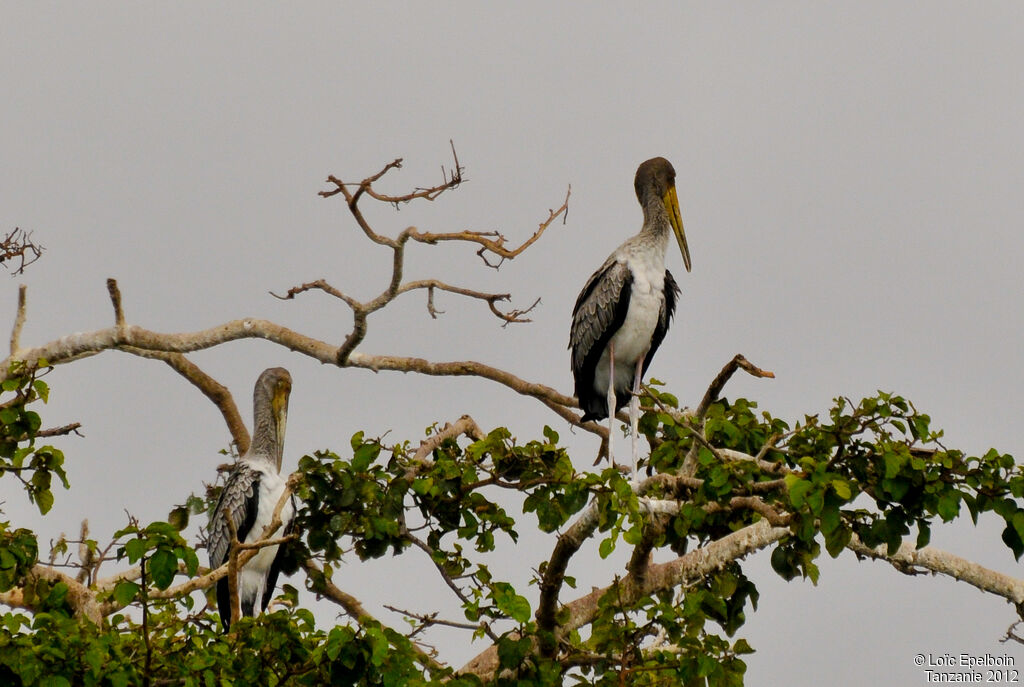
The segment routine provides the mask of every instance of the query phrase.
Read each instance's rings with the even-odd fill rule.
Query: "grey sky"
[[[631,183],[637,163],[656,154],[672,160],[694,264],[688,276],[674,252],[668,260],[683,289],[677,320],[650,371],[690,404],[734,352],[776,372],[776,380],[736,379],[727,389],[790,421],[825,409],[833,395],[864,396],[880,388],[905,394],[947,431],[947,443],[976,453],[993,446],[1020,456],[1022,302],[1019,266],[1024,258],[1024,98],[1020,86],[1024,7],[1018,3],[658,3],[636,8],[550,3],[466,4],[97,4],[3,2],[0,26],[0,229],[27,228],[48,248],[45,258],[0,293],[0,323],[13,321],[17,282],[30,285],[25,346],[112,323],[104,278],[119,278],[129,321],[160,331],[192,331],[246,315],[266,318],[328,341],[340,341],[351,322],[347,309],[318,294],[283,303],[266,294],[320,277],[359,298],[383,289],[389,255],[366,242],[345,215],[342,201],[317,198],[327,173],[358,180],[397,156],[407,163],[385,183],[394,192],[438,181],[453,138],[470,182],[439,202],[370,212],[378,231],[500,229],[514,242],[526,238],[573,184],[568,224],[554,226],[534,248],[495,274],[464,248],[414,248],[407,276],[434,276],[480,290],[513,293],[518,306],[543,298],[531,324],[502,329],[480,304],[438,297],[444,316],[431,321],[418,294],[375,316],[361,350],[446,360],[476,359],[571,392],[566,342],[571,305],[588,274],[641,222]],[[753,560],[761,603],[741,632],[759,651],[750,660],[750,684],[816,684],[840,667],[842,685],[924,683],[911,658],[917,652],[1010,652],[1024,662],[1024,651],[995,643],[1014,617],[1011,607],[945,580],[902,577],[885,565],[823,558],[821,584],[780,582],[761,555]],[[165,365],[111,353],[57,369],[46,424],[82,421],[87,438],[64,441],[73,487],[41,522],[9,480],[0,481],[5,517],[50,536],[90,516],[96,536],[122,525],[125,509],[145,520],[158,518],[211,475],[228,435],[214,408]],[[295,376],[285,465],[318,448],[344,449],[355,430],[418,441],[425,426],[470,412],[484,428],[506,423],[525,440],[549,423],[563,435],[581,468],[591,465],[596,445],[538,405],[487,383],[327,368],[264,342],[239,342],[193,358],[234,391],[248,421],[252,383],[264,367],[284,364]],[[1019,576],[992,520],[977,527],[935,528],[933,543]],[[402,579],[402,567],[386,560],[346,567],[342,585],[389,621],[374,586],[382,574]],[[443,656],[457,663],[484,647],[439,637]],[[428,611],[433,602],[408,588],[398,592],[402,605]],[[577,561],[581,587],[607,581],[608,571],[591,579]]]

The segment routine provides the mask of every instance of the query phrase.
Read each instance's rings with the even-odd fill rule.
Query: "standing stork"
[[[280,475],[283,452],[288,403],[292,382],[289,372],[282,368],[269,368],[260,375],[254,389],[254,430],[250,448],[241,458],[228,478],[209,523],[208,549],[212,569],[219,568],[228,560],[232,538],[229,517],[239,541],[247,543],[259,541],[266,526],[271,522],[274,510],[284,491],[286,482]],[[239,574],[237,586],[242,616],[255,616],[257,602],[261,611],[266,610],[275,588],[282,562],[282,548],[274,544],[263,548],[243,566]],[[218,608],[225,632],[229,629],[231,620],[231,603],[228,578],[224,577],[217,582]],[[289,531],[296,510],[293,496],[283,507],[280,515],[285,534]]]
[[[614,413],[629,402],[634,476],[639,452],[637,432],[640,381],[667,332],[679,292],[676,282],[664,265],[670,230],[675,234],[688,273],[691,265],[675,187],[675,170],[666,158],[658,157],[643,162],[637,169],[634,184],[644,219],[641,231],[621,244],[588,280],[575,303],[569,341],[577,399],[584,413],[580,421],[609,419],[608,456],[613,463],[612,430]]]

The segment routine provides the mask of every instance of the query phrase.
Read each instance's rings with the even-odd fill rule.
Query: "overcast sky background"
[[[514,244],[528,237],[573,185],[569,218],[499,273],[484,267],[467,246],[411,247],[407,278],[435,277],[471,288],[512,294],[520,307],[542,298],[530,324],[502,328],[481,304],[438,295],[442,318],[430,319],[422,294],[409,295],[372,318],[362,352],[483,361],[571,393],[567,335],[572,304],[587,277],[641,221],[631,182],[638,162],[658,154],[673,161],[694,269],[687,275],[673,246],[668,262],[684,291],[674,324],[650,372],[692,405],[721,366],[737,351],[777,374],[775,381],[737,377],[725,390],[791,421],[825,410],[835,395],[862,397],[883,388],[904,394],[946,431],[946,444],[979,454],[992,446],[1020,457],[1022,298],[1024,151],[1024,6],[1016,2],[650,3],[638,8],[567,4],[103,4],[3,2],[0,6],[0,229],[26,228],[47,250],[42,260],[0,288],[0,324],[13,322],[18,282],[29,284],[24,346],[113,324],[104,279],[118,278],[129,322],[162,332],[193,331],[245,316],[266,318],[320,339],[340,344],[352,321],[345,306],[317,293],[286,303],[267,295],[321,277],[357,298],[369,298],[386,286],[391,253],[364,240],[339,199],[319,199],[329,173],[355,182],[399,156],[406,165],[380,185],[393,193],[438,182],[453,139],[469,182],[437,203],[366,209],[378,232],[394,234],[411,224],[428,231],[501,230]],[[762,598],[741,632],[759,652],[748,659],[750,684],[924,684],[915,653],[1010,653],[1024,663],[1024,648],[997,643],[1015,616],[1009,605],[946,579],[902,576],[885,564],[821,557],[821,583],[783,582],[770,571],[767,551],[748,562]],[[217,411],[195,389],[159,362],[109,352],[54,371],[47,426],[82,421],[85,438],[63,440],[72,487],[41,520],[12,480],[0,480],[4,516],[49,538],[89,517],[96,537],[125,524],[125,509],[145,521],[158,518],[211,477],[229,437]],[[283,364],[295,377],[284,466],[319,448],[345,450],[354,431],[417,442],[426,426],[470,413],[485,429],[506,423],[523,441],[538,436],[545,422],[560,432],[579,469],[589,469],[597,445],[536,403],[487,382],[334,369],[265,342],[244,340],[191,357],[233,391],[248,422],[252,385],[261,369]],[[400,559],[347,565],[337,581],[384,621],[402,624],[381,602],[423,611],[451,607],[443,584],[421,584],[428,561],[411,551]],[[999,539],[1000,524],[989,518],[978,526],[935,527],[932,543],[1019,577],[1021,568]],[[541,539],[502,559],[509,580],[524,582],[552,545]],[[570,568],[584,591],[607,583],[615,567],[597,570],[582,553]],[[438,633],[442,657],[459,665],[486,646]]]

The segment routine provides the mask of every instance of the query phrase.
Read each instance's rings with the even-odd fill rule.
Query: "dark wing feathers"
[[[259,485],[261,474],[243,463],[238,465],[229,477],[222,491],[209,525],[209,538],[207,546],[210,557],[211,567],[216,568],[221,566],[227,559],[231,536],[226,517],[229,516],[236,529],[239,541],[244,541],[255,521],[258,509]]]
[[[231,608],[229,583],[226,576],[218,580],[217,585],[217,607],[222,621],[222,625],[225,632],[230,628],[231,620]]]
[[[218,568],[226,562],[231,541],[231,533],[227,523],[227,516],[231,518],[240,541],[244,541],[254,524],[258,511],[260,473],[241,463],[235,469],[229,477],[222,491],[209,525],[209,536],[207,547],[210,558],[211,568]],[[218,608],[225,631],[230,627],[230,596],[228,578],[224,577],[217,582],[217,594]]]
[[[632,287],[632,275],[626,265],[610,258],[587,282],[574,307],[569,346],[571,353],[576,395],[584,412],[582,420],[600,419],[608,415],[606,396],[595,391],[593,381],[596,366],[613,335],[625,321],[629,305],[629,294]]]
[[[664,301],[659,316],[659,320],[652,337],[651,346],[645,357],[642,368],[642,374],[645,374],[655,354],[665,337],[674,314],[678,297],[681,292],[670,272],[666,270],[665,276]]]

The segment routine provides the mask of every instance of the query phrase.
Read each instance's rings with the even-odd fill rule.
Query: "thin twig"
[[[36,438],[43,437],[61,436],[73,433],[79,436],[84,436],[78,431],[80,428],[82,423],[76,422],[58,427],[39,430],[35,435]]]
[[[391,605],[385,604],[384,608],[391,611],[405,616],[414,619],[421,625],[408,635],[410,638],[432,625],[438,625],[474,631],[480,629],[480,625],[443,619],[438,617],[439,613],[435,611],[431,613],[425,614],[417,613],[395,607]]]
[[[44,247],[33,242],[31,238],[32,232],[22,230],[16,227],[0,240],[0,265],[17,258],[19,262],[16,268],[11,269],[12,275],[16,276],[22,274],[27,266],[33,263],[41,257]]]
[[[526,241],[514,248],[506,248],[506,238],[498,232],[478,232],[468,231],[443,233],[421,232],[413,228],[408,229],[411,238],[416,241],[432,245],[444,241],[459,241],[477,243],[480,247],[477,253],[487,266],[498,269],[505,260],[514,259],[537,241],[551,224],[561,215],[564,219],[568,213],[569,200],[571,195],[571,186],[569,186],[564,201],[557,209],[549,210],[549,216],[539,224],[538,228]],[[497,263],[491,263],[486,256],[487,252],[494,254],[500,259]]]

